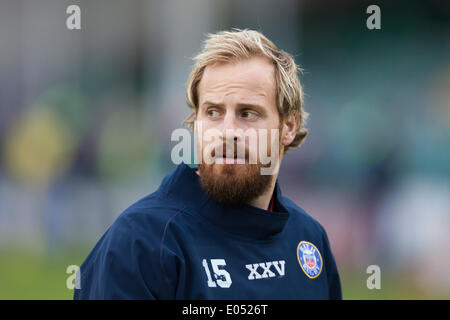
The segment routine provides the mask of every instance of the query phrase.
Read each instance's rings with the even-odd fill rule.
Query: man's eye
[[[214,109],[209,109],[207,112],[208,116],[213,117],[219,116],[219,114],[220,114],[218,110]]]
[[[257,114],[253,112],[249,111],[246,111],[242,112],[242,117],[246,118],[250,118],[251,119],[257,117]]]

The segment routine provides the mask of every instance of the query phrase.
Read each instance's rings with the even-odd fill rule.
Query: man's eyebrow
[[[243,108],[253,108],[258,109],[264,111],[265,109],[262,105],[251,103],[238,103],[237,106]]]
[[[264,110],[265,109],[262,105],[255,103],[238,103],[237,106],[241,108],[253,108],[260,109]],[[202,106],[206,105],[213,106],[224,107],[224,104],[222,103],[217,103],[209,101],[204,101],[202,104]]]
[[[204,106],[202,105],[210,105],[222,107],[225,106],[221,103],[216,103],[209,101],[205,101],[200,105]]]

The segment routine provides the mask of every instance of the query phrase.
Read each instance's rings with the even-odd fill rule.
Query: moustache
[[[223,143],[221,149],[220,146],[216,146],[218,147],[212,149],[211,154],[212,158],[223,158],[223,159],[232,157],[233,158],[237,160],[242,160],[242,163],[245,163],[245,159],[249,159],[249,149],[242,145],[241,145],[239,150],[238,146],[235,142],[232,149],[225,143]],[[216,153],[217,150],[217,155]]]
[[[246,147],[241,147],[239,150],[237,144],[234,144],[234,148],[230,148],[224,143],[222,146],[222,150],[220,147],[214,148],[213,148],[211,153],[212,157],[216,157],[216,150],[218,150],[217,158],[222,156],[224,158],[228,156],[232,156],[236,159],[244,159],[248,158],[249,153],[249,149]]]

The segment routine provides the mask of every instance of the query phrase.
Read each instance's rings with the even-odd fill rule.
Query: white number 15
[[[225,259],[210,259],[210,261],[214,275],[215,281],[213,281],[208,265],[207,260],[203,258],[202,263],[206,273],[207,279],[208,287],[216,287],[217,285],[222,288],[228,288],[231,286],[232,282],[230,274],[226,270],[219,268],[226,265]]]

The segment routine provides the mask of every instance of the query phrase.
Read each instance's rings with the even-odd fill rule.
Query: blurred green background
[[[311,114],[307,126],[310,133],[302,147],[291,151],[284,160],[279,178],[283,192],[326,228],[341,276],[344,299],[450,299],[450,37],[450,3],[442,1],[341,1],[323,0],[143,1],[98,0],[94,1],[46,0],[0,1],[0,299],[71,299],[74,292],[66,287],[68,265],[81,265],[100,237],[126,207],[156,189],[164,176],[176,166],[170,161],[171,133],[189,113],[184,92],[193,57],[199,50],[206,33],[237,27],[259,29],[278,46],[293,55],[304,71],[301,78],[305,93],[305,109]],[[68,30],[66,8],[74,3],[81,7],[81,30]],[[381,30],[368,30],[366,8],[375,3],[381,8]],[[381,290],[369,290],[366,285],[368,265],[378,265],[381,270]]]

